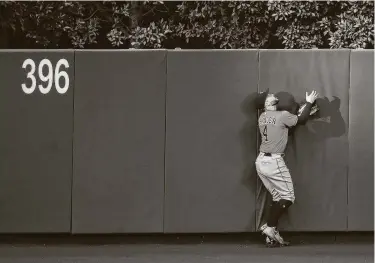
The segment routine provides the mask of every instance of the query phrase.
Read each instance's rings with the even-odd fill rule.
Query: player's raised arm
[[[316,100],[317,99],[319,94],[315,91],[313,90],[309,95],[307,91],[306,94],[306,105],[303,110],[301,114],[298,117],[297,125],[298,124],[305,124],[307,121],[310,115],[310,110],[311,112],[312,105]]]
[[[306,93],[306,104],[303,109],[301,113],[297,115],[295,115],[287,111],[283,111],[281,116],[281,120],[284,125],[288,127],[292,127],[297,125],[298,124],[305,124],[309,118],[312,106],[312,105],[318,97],[318,93],[316,91],[312,91],[311,94]]]

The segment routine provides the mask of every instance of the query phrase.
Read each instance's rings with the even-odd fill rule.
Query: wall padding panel
[[[260,80],[259,89],[264,90],[268,88],[273,92],[288,92],[294,96],[297,102],[303,100],[307,91],[317,90],[321,96],[317,101],[320,111],[316,118],[310,121],[304,126],[297,127],[293,134],[289,137],[289,141],[286,153],[286,161],[291,173],[295,186],[296,202],[289,210],[289,212],[280,223],[280,229],[294,231],[341,231],[347,229],[347,210],[348,142],[349,100],[349,64],[350,50],[324,51],[307,51],[303,50],[283,51],[275,50],[273,51],[260,51]],[[260,197],[257,201],[257,208],[266,202]],[[263,199],[267,195],[260,195]]]
[[[374,51],[351,51],[350,78],[350,84],[349,146],[349,185],[348,200],[349,204],[348,213],[348,230],[353,231],[374,231]]]
[[[0,233],[66,233],[70,231],[71,203],[72,153],[73,109],[74,65],[74,51],[27,51],[1,50],[0,55],[0,117],[1,123],[0,158]],[[56,70],[66,72],[69,78],[68,89],[65,94],[59,94],[56,90],[55,74],[56,65],[60,59],[66,59],[69,65],[69,69],[62,66]],[[42,82],[39,73],[39,66],[42,59],[47,59],[51,64],[51,72],[46,64],[41,68],[43,75],[47,76],[51,73],[52,86],[50,91],[45,95],[40,92],[38,86],[47,87],[49,82]],[[21,84],[25,83],[28,89],[33,85],[32,79],[35,79],[36,88],[33,93],[27,95],[22,91]],[[32,64],[23,69],[23,64],[27,59],[31,59]],[[62,88],[65,84],[63,76],[58,82]],[[33,66],[34,73],[31,72]]]
[[[76,79],[74,133],[74,171],[73,194],[73,233],[146,233],[163,232],[164,168],[165,109],[166,69],[166,51],[159,51],[76,51]]]
[[[257,91],[258,67],[257,61],[258,51],[170,51],[168,55],[167,120],[166,143],[166,189],[164,230],[168,233],[235,232],[253,231],[255,226],[255,202],[256,180],[254,164],[256,156],[256,112],[253,108],[252,100]]]

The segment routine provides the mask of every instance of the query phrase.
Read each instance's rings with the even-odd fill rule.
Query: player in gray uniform
[[[255,163],[258,176],[272,196],[273,201],[269,215],[267,219],[267,223],[260,227],[261,232],[267,236],[267,243],[277,242],[281,245],[288,245],[289,243],[283,240],[276,227],[279,219],[286,210],[293,204],[295,199],[292,179],[289,170],[284,161],[284,153],[288,139],[288,129],[299,124],[305,124],[308,119],[312,105],[318,97],[317,91],[312,91],[311,94],[306,93],[306,105],[299,116],[292,114],[287,111],[281,111],[277,110],[277,106],[278,100],[274,94],[269,94],[268,91],[259,94],[256,101],[258,109],[263,107],[264,111],[260,116],[258,122],[259,129],[261,136],[261,143],[258,156]]]

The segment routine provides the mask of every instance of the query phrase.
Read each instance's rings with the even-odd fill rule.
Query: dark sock
[[[272,205],[268,216],[267,225],[271,227],[276,227],[279,219],[280,215],[281,214],[283,209],[282,208],[277,202],[274,202]]]
[[[291,204],[291,202],[289,201],[285,201],[281,202],[273,202],[271,207],[270,212],[268,216],[267,225],[271,227],[277,227],[278,222],[281,217],[286,211]]]

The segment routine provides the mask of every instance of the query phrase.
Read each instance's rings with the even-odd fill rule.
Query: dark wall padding
[[[347,229],[347,197],[348,137],[349,61],[350,51],[346,50],[336,51],[260,51],[260,80],[259,89],[264,90],[269,87],[272,92],[284,91],[291,93],[298,102],[304,99],[306,91],[317,90],[321,98],[317,101],[320,111],[314,120],[310,120],[305,126],[298,127],[289,138],[289,143],[286,153],[286,161],[290,169],[295,186],[296,201],[289,211],[280,223],[280,229],[295,231],[341,231]],[[258,203],[264,201],[259,198]]]
[[[348,213],[348,230],[353,231],[374,231],[374,131],[374,51],[351,51],[350,78],[350,88],[349,143],[349,176],[348,185],[349,195],[348,200],[349,204]]]
[[[165,106],[166,72],[166,51],[142,51],[138,52],[128,51],[76,51],[76,79],[74,133],[74,164],[72,233],[146,233],[163,232],[164,168]]]
[[[74,51],[0,51],[0,118],[1,122],[0,157],[0,233],[66,233],[70,231],[71,205],[72,151],[73,109],[74,63]],[[70,86],[67,92],[62,95],[57,92],[54,83],[49,94],[41,94],[38,88],[31,95],[26,95],[21,88],[21,83],[31,86],[31,81],[26,78],[27,74],[30,70],[30,65],[26,70],[22,68],[22,64],[29,58],[35,62],[36,70],[34,75],[39,85],[48,86],[38,78],[38,65],[41,60],[47,58],[52,62],[53,71],[58,60],[64,58],[69,61],[69,69],[62,67],[61,70],[66,71],[70,79]],[[43,72],[47,75],[47,66]]]
[[[164,229],[166,233],[221,232],[236,232],[253,231],[255,226],[255,202],[256,180],[254,165],[256,154],[256,112],[252,107],[252,99],[257,90],[258,67],[257,62],[258,51],[236,51],[232,52],[224,51],[170,51],[168,55],[167,115],[166,148],[166,177],[165,220]]]

